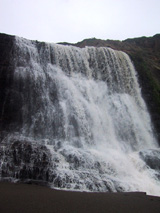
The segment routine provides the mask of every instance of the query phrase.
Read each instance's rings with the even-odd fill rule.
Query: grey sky
[[[71,42],[77,42],[87,38],[95,37],[102,39],[111,39],[124,40],[124,39],[142,36],[151,36],[157,33],[160,33],[160,0],[0,0],[0,32],[10,34],[16,35],[30,39],[52,42],[58,42],[62,41]]]

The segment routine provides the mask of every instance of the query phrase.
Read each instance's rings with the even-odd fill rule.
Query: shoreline
[[[85,192],[69,191],[65,191],[48,188],[48,187],[31,184],[16,183],[0,182],[0,213],[17,213],[21,212],[26,213],[43,213],[93,213],[122,213],[138,213],[136,212],[145,213],[159,213],[160,209],[160,197],[152,196],[148,195],[144,192],[125,192],[111,193]]]

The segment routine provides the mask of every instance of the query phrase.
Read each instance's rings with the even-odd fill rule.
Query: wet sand
[[[122,213],[160,213],[160,197],[148,196],[144,192],[121,193],[93,193],[79,192],[75,192],[56,190],[51,189],[43,186],[24,184],[17,184],[2,182],[0,182],[0,213],[49,213]]]

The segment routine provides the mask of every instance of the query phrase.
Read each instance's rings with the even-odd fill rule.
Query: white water
[[[147,111],[146,106],[142,98],[139,86],[137,81],[136,72],[129,58],[125,53],[112,50],[108,48],[101,48],[87,47],[82,49],[69,46],[62,46],[54,44],[39,43],[28,41],[24,39],[16,38],[16,43],[18,59],[15,59],[15,66],[16,66],[14,78],[19,79],[23,85],[22,91],[24,104],[22,109],[23,119],[23,123],[20,135],[26,137],[30,137],[45,143],[51,152],[54,166],[53,173],[54,177],[51,186],[65,189],[91,191],[144,191],[150,194],[160,195],[160,184],[156,176],[156,171],[150,169],[140,157],[138,152],[150,149],[157,149],[157,144],[152,132],[150,117]]]

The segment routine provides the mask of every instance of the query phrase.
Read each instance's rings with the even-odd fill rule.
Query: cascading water
[[[154,157],[159,160],[159,156],[158,146],[152,131],[150,118],[140,92],[135,70],[129,58],[125,53],[107,48],[102,48],[87,47],[82,49],[74,47],[43,43],[28,40],[16,37],[15,42],[15,49],[13,85],[14,91],[16,91],[21,101],[19,112],[21,120],[20,124],[12,124],[12,133],[10,133],[3,139],[1,148],[6,151],[5,143],[10,144],[11,139],[22,141],[30,141],[30,144],[34,146],[37,144],[45,145],[49,151],[49,163],[46,171],[45,176],[51,187],[56,187],[73,190],[96,191],[145,191],[150,194],[160,195],[159,168],[154,168],[147,165],[147,160],[152,158],[153,152],[157,153]],[[15,176],[14,169],[8,166],[5,161],[5,151],[3,151],[3,157],[1,157],[1,170],[7,168],[9,176],[20,178],[17,172]],[[34,160],[29,163],[31,167]],[[29,178],[28,172],[24,174]],[[37,157],[32,154],[31,158]],[[37,154],[43,158],[41,154]]]

